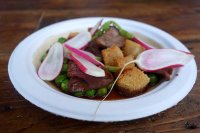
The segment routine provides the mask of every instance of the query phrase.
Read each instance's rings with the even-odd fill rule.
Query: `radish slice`
[[[183,66],[184,65],[194,58],[195,57],[191,54],[190,54],[180,51],[172,49],[152,49],[142,52],[136,59],[136,63],[142,70],[147,71],[155,71],[167,68],[171,68]]]
[[[84,47],[89,43],[92,38],[91,34],[89,34],[91,33],[87,31],[83,31],[81,32],[77,35],[71,39],[64,43],[65,44],[67,44],[71,46],[72,47],[80,49]]]
[[[96,25],[92,28],[90,32],[92,36],[94,33],[95,33],[100,26],[103,20],[102,18],[100,21],[98,21]]]
[[[154,49],[152,47],[142,41],[135,37],[134,36],[131,40],[137,43],[142,46],[145,50],[152,49]]]
[[[89,75],[97,77],[104,77],[105,75],[105,71],[99,67],[96,66],[90,62],[74,53],[69,54],[71,55],[71,59],[77,64],[80,69],[80,70]]]
[[[75,48],[70,46],[71,45],[69,45],[65,43],[64,46],[70,51],[76,54],[85,59],[94,64],[98,66],[104,66],[104,64],[97,60],[92,56],[91,57],[92,54],[88,52],[78,49]]]
[[[56,78],[59,74],[62,68],[63,62],[63,49],[62,44],[61,44],[57,42],[56,44],[55,42],[55,44],[50,47],[52,48],[50,48],[46,58],[44,60],[40,66],[38,72],[38,76],[43,80],[51,81],[52,80]]]

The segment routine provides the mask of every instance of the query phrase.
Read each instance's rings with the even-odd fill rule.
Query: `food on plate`
[[[51,47],[41,56],[41,64],[38,70],[38,75],[42,80],[49,81],[52,83],[64,93],[78,97],[89,98],[91,99],[104,97],[104,99],[113,93],[125,98],[128,97],[132,97],[141,94],[165,80],[170,80],[171,71],[176,67],[180,67],[188,63],[188,62],[195,57],[190,53],[185,52],[172,49],[157,49],[152,47],[122,28],[120,25],[113,21],[107,21],[101,27],[102,20],[100,20],[94,27],[80,32],[76,32],[72,31],[69,35],[58,38],[57,42],[53,43]]]

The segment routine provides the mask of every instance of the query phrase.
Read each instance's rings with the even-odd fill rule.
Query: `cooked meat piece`
[[[139,94],[141,94],[145,89],[145,88],[148,84],[150,79],[149,78],[145,73],[136,67],[133,67],[135,68],[124,70],[124,71],[118,80],[116,86],[117,84],[117,89],[118,89],[120,93],[126,96],[133,96]]]
[[[106,70],[105,71],[105,75],[107,76],[103,77],[96,77],[88,75],[82,72],[74,62],[70,61],[68,64],[68,70],[67,75],[70,77],[77,77],[79,78],[88,84],[88,88],[85,88],[85,90],[90,89],[97,89],[101,87],[105,87],[109,85],[113,80],[113,77],[111,73]]]
[[[85,49],[85,51],[87,51],[93,53],[95,56],[102,57],[101,54],[101,49],[98,44],[95,43],[95,41],[93,41],[89,43]]]
[[[123,68],[126,63],[128,63],[128,62],[133,60],[133,57],[130,55],[125,57],[120,58],[119,57],[116,61],[118,67]],[[130,69],[134,67],[135,65],[134,64],[130,64],[124,69]]]
[[[70,77],[69,84],[69,92],[72,92],[70,93],[78,91],[83,91],[87,89],[88,88],[88,84],[81,79],[77,77],[72,77],[71,79]]]
[[[105,65],[116,66],[116,60],[119,58],[123,58],[123,54],[121,50],[118,46],[114,45],[112,47],[102,50],[102,54],[104,63]]]
[[[101,36],[96,39],[96,43],[100,45],[101,47],[105,48],[110,47],[114,44],[115,44],[119,47],[120,47],[124,46],[125,40],[125,38],[120,35],[118,30],[116,28],[112,27],[110,29]]]
[[[144,52],[144,48],[142,47],[138,44],[130,40],[126,40],[125,43],[124,47],[122,48],[123,50],[123,52],[125,56],[132,55],[133,58],[134,56],[134,58],[138,56],[143,50]]]

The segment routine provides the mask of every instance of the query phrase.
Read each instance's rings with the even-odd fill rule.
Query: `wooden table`
[[[0,133],[47,133],[84,132],[115,132],[152,133],[156,132],[163,133],[200,133],[200,78],[198,78],[191,92],[176,106],[161,113],[142,119],[122,122],[104,123],[88,122],[65,118],[46,112],[27,101],[15,90],[8,77],[7,65],[11,53],[20,41],[27,36],[37,30],[47,25],[60,21],[75,18],[93,16],[111,16],[131,19],[151,24],[164,30],[176,37],[186,45],[196,57],[195,56],[197,64],[200,64],[200,1],[198,0],[189,1],[185,0],[154,0],[150,1],[146,0],[121,0],[117,1],[113,0],[105,1],[107,0],[67,0],[44,0],[38,1],[34,0],[30,1],[24,0],[0,0],[0,82]]]

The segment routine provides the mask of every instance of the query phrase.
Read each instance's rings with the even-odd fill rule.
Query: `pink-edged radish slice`
[[[93,35],[97,30],[100,26],[103,20],[102,18],[101,20],[97,22],[97,23],[90,31],[91,35]]]
[[[66,44],[70,45],[70,46],[75,48],[80,49],[84,47],[89,43],[87,42],[90,42],[92,38],[92,34],[91,36],[90,32],[86,31],[83,31],[81,32],[77,35],[71,39],[65,42],[64,44]]]
[[[57,42],[58,43],[53,44],[49,50],[49,51],[46,58],[44,60],[40,66],[38,72],[38,76],[43,80],[50,81],[56,78],[59,74],[62,68],[63,62],[63,49],[62,44],[61,44]]]
[[[98,66],[104,66],[104,64],[97,60],[96,61],[96,57],[95,59],[92,55],[91,57],[92,53],[86,52],[82,50],[74,48],[75,47],[72,47],[69,45],[65,43],[64,45],[67,49],[73,53],[74,53],[83,58],[86,60],[87,60],[92,63]]]
[[[179,67],[184,65],[194,58],[194,55],[184,52],[172,49],[151,49],[143,52],[136,58],[135,62],[138,66],[140,68],[145,71],[156,71],[164,69],[169,68]]]
[[[105,71],[99,67],[98,67],[87,60],[74,53],[69,54],[71,55],[71,59],[77,64],[81,71],[89,75],[96,77],[104,77],[105,75]]]
[[[154,48],[150,46],[144,42],[135,37],[134,36],[131,40],[137,43],[142,46],[145,50],[152,49]]]

